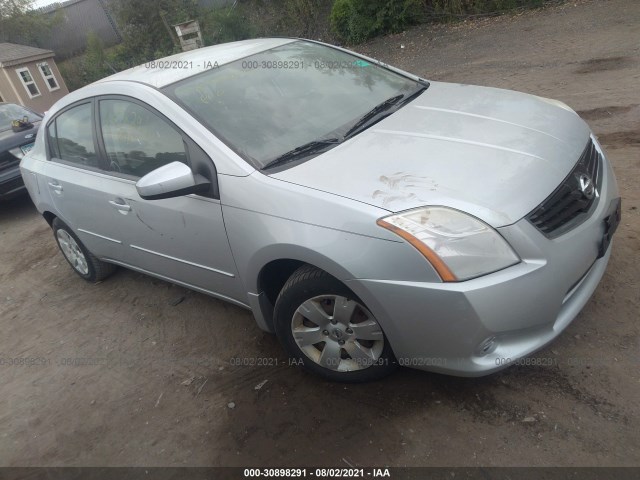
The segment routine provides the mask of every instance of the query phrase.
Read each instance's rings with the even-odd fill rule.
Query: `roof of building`
[[[50,57],[54,56],[54,51],[23,45],[8,43],[0,43],[0,67],[10,66]]]
[[[261,38],[216,45],[181,53],[154,61],[115,74],[98,81],[100,82],[122,80],[140,82],[159,88],[213,68],[289,43],[296,41],[296,39],[286,38]]]

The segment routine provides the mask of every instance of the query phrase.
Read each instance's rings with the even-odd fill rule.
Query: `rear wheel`
[[[52,223],[55,239],[59,247],[65,258],[77,274],[87,281],[94,282],[102,280],[115,271],[116,267],[113,265],[102,261],[89,252],[72,230],[56,217]]]
[[[274,313],[277,336],[295,362],[301,364],[308,370],[334,381],[360,382],[378,379],[392,372],[395,367],[395,360],[389,344],[377,320],[358,297],[343,284],[322,270],[306,265],[294,272],[283,288],[277,300]]]

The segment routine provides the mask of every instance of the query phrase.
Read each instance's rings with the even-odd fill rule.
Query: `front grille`
[[[591,210],[598,198],[601,180],[600,174],[602,159],[591,138],[574,168],[561,184],[545,201],[526,217],[535,227],[548,237],[554,238],[574,228],[588,218]],[[588,183],[590,179],[595,190],[591,191]]]

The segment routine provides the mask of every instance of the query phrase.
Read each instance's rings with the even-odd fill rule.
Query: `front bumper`
[[[25,186],[18,164],[15,167],[0,171],[0,199],[5,200],[13,197],[25,191]]]
[[[609,163],[603,158],[603,181],[598,203],[591,217],[576,228],[554,239],[547,238],[524,219],[512,225],[500,228],[500,232],[520,256],[523,262],[501,271],[472,280],[456,283],[433,283],[362,279],[353,280],[347,283],[364,302],[380,322],[400,364],[414,368],[462,376],[479,376],[489,374],[505,367],[545,346],[560,334],[578,314],[591,297],[604,273],[611,254],[611,244],[604,253],[600,251],[605,233],[605,221],[611,213],[612,202],[618,197],[616,181]]]

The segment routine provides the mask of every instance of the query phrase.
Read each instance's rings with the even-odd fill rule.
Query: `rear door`
[[[96,139],[94,116],[95,103],[91,98],[65,108],[48,123],[46,128],[47,142],[47,161],[44,168],[45,188],[49,189],[53,203],[61,219],[74,231],[89,250],[96,256],[106,259],[124,260],[123,232],[119,228],[120,212],[109,203],[123,181],[105,174],[101,166]]]

